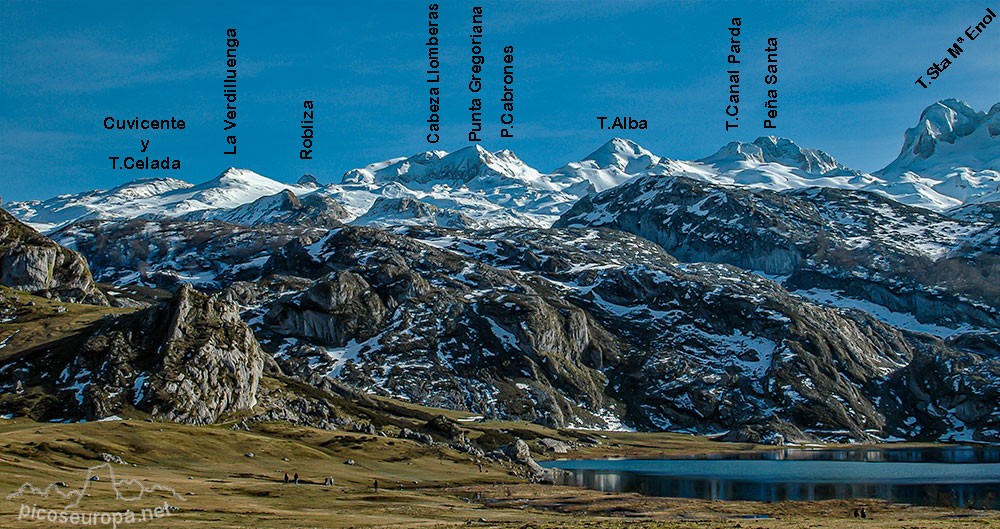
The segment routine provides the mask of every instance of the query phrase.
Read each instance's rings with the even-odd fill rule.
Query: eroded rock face
[[[313,286],[271,304],[258,331],[276,351],[284,370],[306,379],[319,375],[335,378],[372,392],[403,397],[415,402],[561,426],[583,424],[608,427],[623,422],[635,428],[712,433],[730,430],[734,439],[771,443],[874,438],[899,434],[901,421],[921,420],[888,405],[884,396],[893,376],[909,364],[923,338],[907,334],[863,312],[819,306],[765,278],[725,264],[682,264],[651,242],[616,230],[544,230],[516,228],[469,232],[417,226],[399,234],[347,226],[310,245],[289,244],[268,265],[275,274],[296,271],[315,278]],[[975,435],[991,435],[988,426]],[[374,312],[363,307],[385,307]]]
[[[288,244],[269,264],[269,272],[302,274],[315,278],[315,284],[303,292],[284,296],[266,310],[260,333],[279,353],[277,358],[285,371],[308,377],[308,372],[320,372],[377,393],[401,396],[422,404],[468,410],[498,416],[531,420],[559,426],[574,423],[607,424],[591,411],[605,408],[605,376],[600,370],[618,357],[618,343],[581,310],[556,296],[545,295],[508,272],[385,231],[364,227],[345,227],[310,245]]]
[[[996,332],[972,344],[968,337],[958,339],[961,348],[950,348],[941,343],[922,344],[909,365],[895,373],[886,387],[886,396],[883,400],[897,412],[890,414],[893,428],[899,432],[899,437],[917,439],[937,439],[958,441],[981,440],[995,442],[1000,439],[1000,349],[997,345],[1000,333]]]
[[[69,418],[95,420],[114,415],[128,415],[133,408],[163,419],[192,424],[211,424],[230,414],[251,409],[257,402],[261,377],[267,359],[249,328],[240,320],[237,305],[225,297],[205,295],[183,286],[170,303],[124,316],[108,318],[85,336],[77,351],[61,351],[28,356],[4,367],[3,378],[20,380],[26,385],[52,385],[49,390],[60,397],[60,402],[47,403],[48,409],[35,409],[36,418]]]
[[[265,322],[277,332],[285,335],[305,338],[316,344],[336,346],[344,346],[351,339],[365,339],[377,334],[388,314],[388,310],[380,297],[373,292],[370,285],[359,275],[348,271],[334,272],[304,292],[285,296],[278,301],[265,316]]]
[[[911,316],[914,320],[951,329],[1000,327],[1000,291],[994,278],[1000,275],[1000,224],[985,217],[953,218],[920,208],[904,205],[874,193],[830,188],[815,188],[777,192],[750,188],[715,185],[669,174],[634,179],[616,188],[580,200],[554,224],[558,227],[606,227],[627,231],[655,242],[682,261],[724,263],[778,277],[786,288],[819,300],[846,298]]]
[[[545,451],[557,453],[557,454],[566,453],[571,449],[571,446],[565,442],[550,438],[545,438],[538,441],[538,443]]]
[[[0,284],[30,293],[67,301],[104,305],[108,304],[106,297],[97,287],[92,277],[86,260],[78,253],[60,246],[16,219],[4,210],[0,210]]]
[[[327,231],[307,224],[268,224],[250,227],[214,221],[191,221],[134,219],[122,222],[99,220],[85,221],[69,225],[52,235],[56,241],[80,250],[86,257],[96,278],[100,281],[122,285],[140,283],[173,291],[184,282],[203,290],[218,290],[240,280],[256,280],[260,278],[260,270],[271,254],[292,241],[300,241],[308,245]]]
[[[152,414],[180,422],[195,423],[211,423],[228,413],[250,409],[256,404],[259,384],[266,359],[251,331],[240,319],[238,307],[229,300],[201,294],[184,285],[178,292],[171,307],[172,311],[156,372],[151,378],[151,392],[147,402]]]
[[[367,212],[354,221],[354,224],[368,226],[421,225],[439,226],[454,228],[475,228],[479,224],[456,209],[442,208],[408,197],[399,197],[395,198],[379,197]]]
[[[556,426],[618,427],[708,433],[730,432],[731,439],[760,442],[872,440],[889,437],[939,439],[960,433],[970,440],[996,440],[990,386],[979,381],[997,379],[991,371],[979,371],[975,360],[949,361],[972,354],[991,359],[999,340],[982,333],[942,340],[901,330],[865,312],[819,304],[767,278],[724,263],[681,263],[659,245],[630,233],[605,228],[551,229],[511,228],[475,231],[416,226],[389,231],[357,226],[299,232],[282,225],[265,242],[266,263],[259,254],[238,252],[231,246],[256,232],[220,230],[171,248],[173,262],[224,254],[231,271],[214,276],[213,282],[230,286],[211,299],[234,301],[285,375],[318,389],[334,383],[355,388],[351,399],[366,392],[498,418],[520,419]],[[112,403],[138,395],[137,387],[192,395],[225,378],[217,367],[207,379],[195,373],[138,384],[141,374],[152,380],[164,341],[168,315],[121,333],[104,332],[124,345],[111,349],[147,352],[111,365],[132,365],[105,393],[89,398],[89,375],[71,369],[57,385],[82,403]],[[329,427],[337,422],[336,413],[319,403],[265,396],[265,408],[257,416]],[[142,393],[139,406],[183,421],[208,421],[245,401],[226,395],[210,405],[178,406]],[[183,233],[201,224],[138,223],[141,233]],[[911,404],[928,401],[915,388],[929,394],[959,384],[944,408]],[[224,321],[219,308],[189,301],[190,310]],[[212,351],[243,339],[236,336],[195,349]],[[703,198],[689,197],[699,213],[713,206]],[[212,327],[195,320],[181,336]],[[117,409],[110,405],[86,413],[99,418]],[[798,220],[830,215],[805,208]],[[927,346],[941,362],[921,362]],[[968,241],[988,250],[990,238]],[[221,367],[233,359],[215,351]]]
[[[527,443],[518,437],[514,442],[504,446],[499,450],[497,455],[501,455],[516,463],[527,467],[527,474],[523,476],[535,483],[554,483],[555,474],[560,471],[553,469],[547,469],[540,466],[533,458],[529,447]]]

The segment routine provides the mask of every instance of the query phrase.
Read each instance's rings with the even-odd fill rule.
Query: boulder
[[[538,444],[542,446],[545,451],[557,453],[567,453],[571,447],[565,442],[550,438],[545,438],[538,441]]]
[[[99,305],[109,305],[108,300],[96,286],[87,262],[79,253],[59,245],[18,220],[0,208],[0,285],[6,286],[34,294],[70,302],[87,303]]]
[[[458,423],[450,419],[443,415],[437,415],[425,424],[426,429],[439,434],[450,440],[454,440],[459,438],[464,434]]]
[[[398,437],[401,439],[408,439],[417,441],[429,445],[434,444],[433,437],[429,434],[420,432],[416,432],[407,428],[403,428],[400,432]]]

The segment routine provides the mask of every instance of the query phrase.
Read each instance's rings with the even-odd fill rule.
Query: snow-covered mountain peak
[[[613,138],[579,162],[570,162],[553,173],[570,184],[575,193],[581,196],[593,191],[601,191],[619,185],[637,175],[652,172],[667,172],[670,160],[657,156],[634,142],[623,138]]]
[[[935,203],[953,207],[966,203],[995,200],[1000,192],[1000,104],[994,105],[988,113],[975,110],[963,101],[948,99],[932,104],[923,111],[917,125],[905,131],[902,149],[894,161],[874,174],[886,180],[894,198],[906,203],[920,204],[930,199]]]
[[[269,179],[248,169],[229,167],[215,178],[195,186],[200,188],[207,187],[217,187],[220,185],[240,185],[258,183]]]
[[[1000,144],[1000,139],[990,140],[997,137],[996,131],[990,131],[991,126],[1000,120],[1000,103],[994,105],[988,113],[975,110],[965,102],[953,99],[947,99],[930,105],[922,112],[917,125],[905,131],[903,147],[897,159],[880,172],[888,172],[895,168],[907,167],[920,164],[920,160],[928,160],[937,153],[950,154],[956,151],[940,144],[959,145],[962,150],[978,150],[990,143],[995,147]],[[966,140],[972,140],[966,145]]]
[[[975,110],[965,102],[954,99],[948,99],[932,104],[922,112],[918,125],[906,131],[903,150],[901,154],[910,151],[913,155],[925,159],[934,154],[936,146],[939,142],[953,144],[960,138],[972,134],[976,129],[986,118],[986,114]]]
[[[115,187],[107,191],[107,195],[120,197],[125,199],[134,198],[142,198],[180,189],[186,189],[192,187],[192,184],[181,180],[167,177],[155,177],[151,178],[142,178],[130,181]]]
[[[505,164],[511,164],[519,166],[528,167],[523,161],[518,158],[514,152],[508,149],[504,149],[491,153],[485,153],[488,155],[487,159],[491,158],[498,163]]]
[[[305,173],[300,177],[296,183],[296,185],[306,187],[321,187],[316,177],[309,173]]]
[[[597,167],[604,168],[614,167],[626,173],[634,173],[648,169],[660,162],[661,158],[631,140],[616,137],[606,143],[601,147],[586,157],[583,161],[592,161],[596,163]]]
[[[453,160],[466,159],[478,159],[482,160],[489,157],[491,153],[480,145],[478,144],[473,144],[454,151],[445,156],[445,158],[449,158]]]
[[[342,180],[342,184],[365,184],[376,185],[394,182],[425,187],[444,185],[454,188],[465,186],[472,188],[483,188],[504,185],[505,180],[517,180],[531,187],[540,186],[545,189],[551,188],[540,173],[523,162],[510,150],[491,152],[477,144],[448,153],[440,151],[429,151],[405,158],[396,158],[372,164],[346,172]]]
[[[821,150],[801,147],[790,139],[771,136],[761,136],[751,143],[739,142],[731,142],[712,155],[699,161],[705,164],[713,165],[725,169],[733,169],[750,165],[773,163],[799,169],[810,175],[823,175],[835,171],[839,173],[858,173],[843,166],[830,155]]]
[[[836,170],[843,170],[847,169],[826,152],[817,149],[801,148],[790,139],[768,136],[757,138],[754,142],[761,150],[765,159],[770,162],[775,162],[800,168],[809,173],[824,174]]]
[[[637,157],[645,155],[655,157],[651,152],[631,140],[615,137],[604,144],[584,159],[600,162],[611,162],[614,156]]]
[[[755,161],[760,163],[764,162],[761,149],[753,143],[748,143],[736,141],[731,141],[711,155],[698,161],[705,163],[717,163],[727,161]]]
[[[501,171],[504,169],[493,167],[499,164],[503,163],[491,153],[479,145],[475,144],[455,151],[441,158],[439,166],[434,168],[438,172],[442,168],[448,168],[448,170],[457,171],[470,174],[470,176],[480,174],[485,166]],[[521,162],[514,156],[513,159],[517,162]]]
[[[528,177],[535,181],[540,174],[522,161],[510,150],[503,150],[493,153],[476,144],[456,151],[442,158],[436,172],[440,174],[448,174],[465,175],[459,177],[469,179],[491,173],[513,178]]]
[[[180,213],[204,209],[233,208],[251,202],[265,196],[274,195],[287,189],[298,190],[300,194],[315,189],[315,186],[294,186],[271,179],[249,170],[230,167],[217,177],[182,191],[164,195],[165,198],[173,195],[178,200],[174,206]]]

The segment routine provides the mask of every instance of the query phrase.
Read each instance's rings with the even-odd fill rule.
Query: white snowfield
[[[586,194],[603,191],[636,177],[682,175],[716,184],[745,186],[779,191],[819,186],[872,191],[910,205],[943,212],[970,204],[1000,201],[1000,102],[986,112],[976,111],[964,102],[951,99],[933,104],[923,112],[917,125],[905,132],[903,148],[897,158],[883,169],[870,174],[847,168],[823,151],[801,147],[786,138],[762,137],[750,143],[732,142],[708,157],[689,162],[660,157],[629,140],[614,138],[579,162],[570,162],[547,175],[527,165],[509,150],[489,152],[477,145],[451,152],[431,151],[404,158],[393,158],[348,171],[339,182],[322,186],[310,177],[293,184],[282,183],[245,169],[230,168],[215,178],[197,185],[171,178],[138,179],[109,190],[63,195],[42,201],[11,202],[3,207],[43,232],[51,232],[73,222],[91,219],[168,218],[203,211],[199,218],[243,223],[250,219],[266,219],[282,200],[257,200],[289,191],[300,197],[318,193],[335,199],[350,213],[349,221],[385,226],[417,223],[436,224],[463,214],[477,227],[525,226],[547,227]],[[436,207],[435,215],[414,218],[414,208],[381,208],[366,215],[378,198],[415,200]]]

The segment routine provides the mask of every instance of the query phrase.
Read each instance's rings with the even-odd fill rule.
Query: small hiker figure
[[[378,479],[374,479],[374,492],[377,493],[378,491]]]
[[[335,477],[331,476],[329,478],[329,484],[330,486],[334,486],[335,483],[334,478]]]
[[[867,517],[867,513],[866,508],[862,508],[860,514],[862,519],[866,519]]]
[[[299,476],[296,472],[293,477],[294,481],[294,484],[297,485],[299,484]]]
[[[286,473],[284,473],[284,484],[288,484],[290,480],[289,475]]]
[[[855,508],[853,511],[853,517],[857,519],[860,516],[859,509]]]
[[[483,464],[481,463],[478,464],[478,469],[481,474],[483,471]]]

